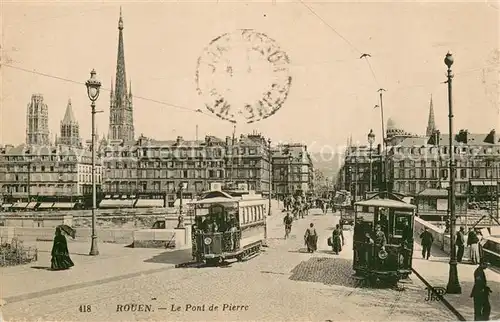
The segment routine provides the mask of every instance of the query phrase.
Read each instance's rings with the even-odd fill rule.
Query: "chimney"
[[[178,146],[183,140],[183,137],[181,136],[177,136],[176,142]]]
[[[232,140],[230,136],[226,136],[226,137],[225,141],[227,146],[231,145],[231,142]]]

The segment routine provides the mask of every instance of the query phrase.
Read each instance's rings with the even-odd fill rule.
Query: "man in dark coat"
[[[432,245],[433,243],[433,237],[431,233],[429,232],[427,227],[425,227],[423,232],[422,232],[420,236],[421,240],[422,252],[422,257],[425,259],[429,259]]]
[[[464,255],[465,239],[464,233],[465,233],[464,227],[460,227],[460,229],[457,233],[456,239],[457,255],[457,260],[459,263],[462,262],[463,256]]]
[[[482,262],[479,266],[474,272],[474,283],[473,288],[470,295],[473,299],[474,305],[474,321],[488,321],[490,316],[491,308],[489,300],[489,295],[491,291],[487,284],[486,276],[484,271],[488,266],[487,262]]]

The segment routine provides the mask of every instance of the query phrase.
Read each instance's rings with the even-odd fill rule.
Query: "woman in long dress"
[[[472,229],[471,229],[468,234],[468,238],[467,243],[469,245],[470,249],[470,255],[469,255],[471,262],[475,265],[480,263],[480,258],[479,247],[478,242],[479,244],[479,239],[476,232]]]
[[[335,229],[333,230],[332,237],[332,249],[334,253],[338,255],[342,250],[343,240],[343,233],[341,229],[339,224],[337,224]]]
[[[67,246],[67,242],[66,238],[62,233],[60,227],[57,227],[55,233],[54,241],[52,251],[51,253],[52,257],[51,262],[51,266],[52,270],[61,270],[68,269],[74,265],[69,255],[69,252]]]
[[[304,236],[305,244],[307,247],[308,252],[312,253],[313,252],[317,250],[317,244],[318,236],[313,223],[311,223],[309,228],[307,228]]]

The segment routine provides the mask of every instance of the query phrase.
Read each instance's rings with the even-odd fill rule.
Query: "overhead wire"
[[[0,66],[2,66],[29,73],[33,74],[66,82],[79,85],[85,85],[85,83],[80,81],[76,81],[71,79],[66,78],[45,73],[34,70],[27,69],[22,67],[10,65],[11,64],[0,63]],[[200,109],[194,109],[183,106],[162,101],[155,99],[145,97],[136,95],[134,95],[134,98],[155,103],[166,106],[186,111],[198,113],[203,114],[210,117],[218,119],[218,118],[210,114],[205,112]],[[111,89],[104,87],[100,89],[109,92],[113,89]]]

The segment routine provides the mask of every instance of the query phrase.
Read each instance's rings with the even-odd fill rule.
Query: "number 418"
[[[79,308],[79,312],[83,313],[87,313],[91,312],[91,305],[80,305]]]

